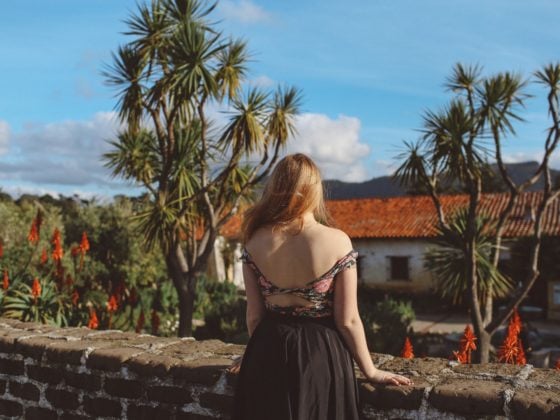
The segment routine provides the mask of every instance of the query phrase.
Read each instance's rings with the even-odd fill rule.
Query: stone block
[[[497,380],[504,379],[513,379],[521,370],[524,366],[500,363],[487,363],[485,364],[461,364],[451,367],[452,371],[459,374],[476,377],[484,377]]]
[[[164,407],[160,405],[154,407],[146,405],[137,405],[132,402],[127,406],[127,418],[137,420],[157,420],[168,419],[173,418],[173,410],[169,408]]]
[[[557,391],[538,389],[517,389],[510,403],[510,408],[516,419],[560,419],[560,393]]]
[[[102,348],[94,350],[89,356],[86,364],[88,368],[110,371],[116,371],[120,370],[124,363],[129,359],[139,353],[139,349],[129,348],[124,348],[122,347],[118,348]]]
[[[181,387],[167,386],[151,386],[147,388],[147,398],[152,401],[164,403],[185,404],[193,401],[192,397],[186,389]]]
[[[531,384],[531,387],[540,387],[544,385],[551,388],[557,389],[560,394],[560,372],[555,369],[534,369],[527,378],[527,382]]]
[[[53,331],[47,334],[47,337],[52,338],[64,339],[67,341],[77,341],[75,339],[81,339],[85,337],[92,332],[90,328],[84,327],[68,327],[64,328],[56,330],[58,331]]]
[[[7,382],[4,380],[0,380],[0,395],[2,395],[4,394],[6,390]]]
[[[85,412],[89,414],[94,416],[105,417],[113,417],[122,418],[122,407],[120,401],[117,401],[104,398],[92,398],[88,396],[84,396],[84,401],[83,403]]]
[[[376,408],[383,409],[402,409],[415,410],[419,408],[421,404],[424,392],[426,387],[431,386],[428,382],[420,378],[414,378],[414,385],[408,386],[402,386],[379,384],[372,384],[364,380],[359,381],[360,402],[369,404]]]
[[[23,360],[16,360],[0,358],[0,373],[8,375],[24,375],[24,364]]]
[[[4,399],[0,399],[0,416],[10,417],[14,417],[18,418],[22,416],[23,412],[23,408],[21,404],[17,402]]]
[[[168,376],[171,368],[173,366],[181,360],[172,357],[147,353],[142,353],[127,360],[126,363],[130,370],[142,376],[151,377],[153,376],[164,377]]]
[[[210,339],[208,340],[198,341],[190,340],[186,340],[167,346],[162,350],[162,354],[173,357],[183,358],[187,357],[192,358],[213,357],[217,351],[224,351],[228,346],[220,340],[214,339]]]
[[[26,337],[30,336],[30,332],[19,330],[11,330],[5,331],[0,335],[0,352],[4,353],[8,353],[10,354],[14,352],[16,340],[22,337]]]
[[[61,382],[63,377],[63,370],[46,366],[32,365],[28,365],[26,369],[27,369],[27,376],[30,378],[40,382],[51,384],[57,384]]]
[[[143,393],[143,388],[142,383],[138,381],[116,378],[106,378],[104,388],[107,393],[112,396],[127,398],[140,398]]]
[[[206,359],[201,359],[186,361],[182,361],[171,367],[171,374],[176,378],[189,383],[197,383],[205,385],[213,385],[223,373],[225,369],[231,365],[231,359],[219,358],[204,358]]]
[[[66,384],[73,387],[82,389],[90,391],[96,391],[101,389],[101,377],[98,375],[90,373],[77,373],[69,371],[65,371],[64,374]]]
[[[85,352],[103,347],[110,346],[111,342],[100,343],[88,340],[81,340],[79,341],[57,342],[50,345],[46,350],[46,356],[49,361],[59,363],[76,365],[80,365]]]
[[[21,338],[15,341],[14,352],[22,355],[26,357],[30,357],[36,360],[40,360],[47,347],[52,344],[58,341],[44,337],[39,336],[38,337]]]
[[[25,420],[57,420],[58,418],[56,411],[44,408],[36,407],[29,407],[25,409]]]
[[[408,376],[414,379],[415,376],[424,376],[439,375],[443,369],[447,367],[448,363],[445,359],[428,357],[422,358],[405,359],[400,357],[396,357],[384,363],[382,369]]]
[[[233,405],[233,396],[221,394],[207,392],[203,393],[199,396],[200,405],[207,408],[219,410],[225,412],[231,412]]]
[[[9,393],[15,397],[31,401],[39,401],[40,395],[40,391],[38,387],[33,384],[28,382],[22,383],[17,382],[13,381],[9,381]]]
[[[51,405],[57,408],[68,409],[75,409],[79,407],[80,403],[78,393],[50,387],[45,391],[45,396],[47,400],[51,403]]]
[[[464,415],[503,415],[503,392],[510,387],[506,385],[498,382],[479,380],[472,380],[450,379],[436,386],[429,395],[429,403],[436,408],[442,411],[456,413]]]

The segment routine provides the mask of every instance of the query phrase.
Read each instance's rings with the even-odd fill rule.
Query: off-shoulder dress
[[[246,347],[236,385],[233,408],[232,420],[357,420],[359,416],[359,393],[352,358],[342,336],[335,326],[333,315],[334,284],[338,273],[356,264],[358,253],[353,249],[334,264],[327,272],[307,283],[304,287],[292,288],[277,287],[264,276],[249,253],[244,248],[241,259],[244,263],[249,265],[256,275],[263,298],[275,294],[289,293],[303,298],[311,302],[310,306],[281,306],[265,301],[266,313],[254,331]]]

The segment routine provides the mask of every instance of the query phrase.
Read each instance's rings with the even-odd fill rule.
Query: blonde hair
[[[259,228],[271,224],[273,229],[285,227],[291,224],[294,220],[299,220],[299,227],[296,233],[302,232],[303,224],[303,214],[308,211],[312,211],[316,219],[326,225],[331,225],[331,219],[324,202],[322,181],[320,171],[314,162],[307,156],[301,153],[297,153],[286,156],[278,162],[264,188],[262,196],[259,201],[245,211],[242,227],[243,239],[245,244]]]

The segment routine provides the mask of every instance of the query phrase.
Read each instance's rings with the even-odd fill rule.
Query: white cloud
[[[366,158],[370,153],[370,147],[360,140],[360,133],[361,123],[358,118],[341,115],[334,120],[323,114],[304,113],[298,116],[295,123],[297,129],[297,133],[288,146],[288,153],[294,153],[299,152],[307,154],[317,162],[325,179],[337,179],[352,182],[365,181],[368,177],[368,171],[362,159]]]
[[[6,154],[7,153],[9,148],[10,130],[9,124],[7,122],[0,120],[0,155]]]
[[[110,180],[108,170],[103,167],[101,156],[111,148],[107,141],[114,138],[120,125],[114,112],[98,112],[90,120],[82,121],[65,121],[47,124],[28,124],[18,133],[9,134],[11,149],[10,153],[0,162],[0,180],[29,182],[35,185],[96,185],[110,188],[123,185],[122,182]]]
[[[271,15],[261,7],[253,3],[249,0],[241,0],[237,1],[229,0],[224,0],[219,3],[218,8],[224,18],[238,21],[242,23],[256,23],[269,21],[271,19]]]

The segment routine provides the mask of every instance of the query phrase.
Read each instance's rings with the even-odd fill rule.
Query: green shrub
[[[410,334],[411,330],[410,326],[415,318],[415,313],[410,301],[399,300],[386,296],[381,300],[376,300],[370,299],[371,292],[366,289],[362,288],[358,292],[360,314],[363,322],[369,349],[374,352],[399,355],[403,345],[406,336]]]
[[[210,280],[205,277],[201,277],[198,282],[197,287],[197,296],[195,304],[195,315],[204,319],[204,326],[196,329],[193,335],[198,339],[204,339],[215,338],[230,342],[243,343],[247,341],[248,337],[246,330],[246,301],[239,293],[236,285],[230,282],[221,282]]]

